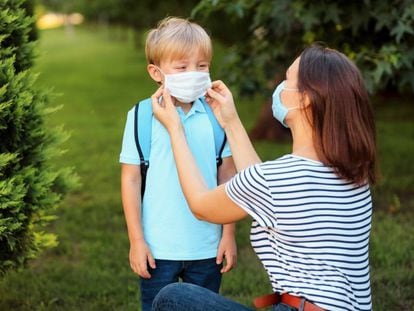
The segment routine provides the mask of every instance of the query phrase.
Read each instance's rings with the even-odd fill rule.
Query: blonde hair
[[[209,62],[212,57],[212,45],[210,37],[207,33],[201,26],[186,19],[174,17],[167,17],[159,22],[157,28],[151,29],[147,35],[145,47],[145,51],[148,64],[160,65],[161,60],[171,60],[184,58],[197,49]]]

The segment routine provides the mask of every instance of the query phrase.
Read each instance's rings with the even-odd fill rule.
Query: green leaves
[[[229,62],[223,69],[223,79],[227,79],[228,72],[240,72],[240,76],[234,78],[234,73],[231,74],[233,82],[237,82],[243,91],[252,95],[265,92],[269,93],[274,84],[267,88],[268,81],[273,81],[275,76],[283,76],[284,70],[304,47],[315,41],[320,41],[347,54],[361,70],[370,91],[375,92],[388,87],[414,91],[412,79],[412,69],[414,54],[414,3],[409,0],[394,1],[376,0],[357,2],[340,2],[331,0],[316,3],[310,0],[231,1],[227,0],[216,1],[202,0],[193,12],[196,17],[209,17],[225,12],[227,23],[242,20],[243,26],[237,28],[241,40],[235,41],[235,54],[239,54],[238,61]],[[221,28],[212,37],[222,37]],[[248,66],[255,66],[254,70]]]
[[[414,35],[414,31],[413,24],[414,19],[411,19],[408,18],[404,19],[398,20],[397,25],[393,28],[391,30],[391,35],[393,35],[394,36],[397,43],[400,43],[402,38],[406,35],[408,36],[410,35]]]

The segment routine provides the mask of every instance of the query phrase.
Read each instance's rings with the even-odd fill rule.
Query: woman
[[[292,152],[275,160],[261,163],[238,117],[230,91],[218,80],[208,91],[208,100],[227,135],[237,169],[239,173],[226,184],[213,189],[207,189],[188,148],[180,121],[167,91],[160,89],[153,95],[153,107],[155,115],[169,132],[181,184],[190,207],[196,218],[215,223],[231,223],[250,215],[253,219],[251,231],[251,243],[268,274],[274,293],[274,310],[371,310],[371,301],[368,252],[372,205],[369,185],[376,182],[376,153],[374,120],[367,93],[360,73],[354,64],[340,52],[324,47],[314,45],[305,49],[286,71],[286,79],[274,90],[272,107],[275,118],[291,130],[293,141]],[[154,310],[251,310],[246,307],[203,289],[186,284],[172,284],[160,292],[153,305]],[[161,94],[164,98],[159,105]]]

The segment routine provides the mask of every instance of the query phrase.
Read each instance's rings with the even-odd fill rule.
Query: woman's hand
[[[234,103],[232,94],[225,84],[222,81],[218,80],[212,83],[212,87],[207,90],[206,101],[208,102],[221,126],[224,128],[232,121],[238,119],[237,112]]]
[[[151,97],[152,101],[152,107],[154,115],[158,120],[167,130],[171,135],[171,131],[181,128],[181,120],[175,106],[169,93],[167,89],[164,89],[162,85]]]

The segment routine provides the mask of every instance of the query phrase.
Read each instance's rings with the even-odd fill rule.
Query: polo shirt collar
[[[185,119],[191,116],[197,112],[204,113],[206,113],[205,107],[204,106],[200,99],[198,99],[194,101],[191,108],[188,112],[188,113],[184,115],[184,113],[180,106],[177,108],[179,112]]]
[[[190,111],[194,109],[195,112],[206,112],[205,108],[203,104],[200,99],[197,99],[193,104],[192,109]]]

